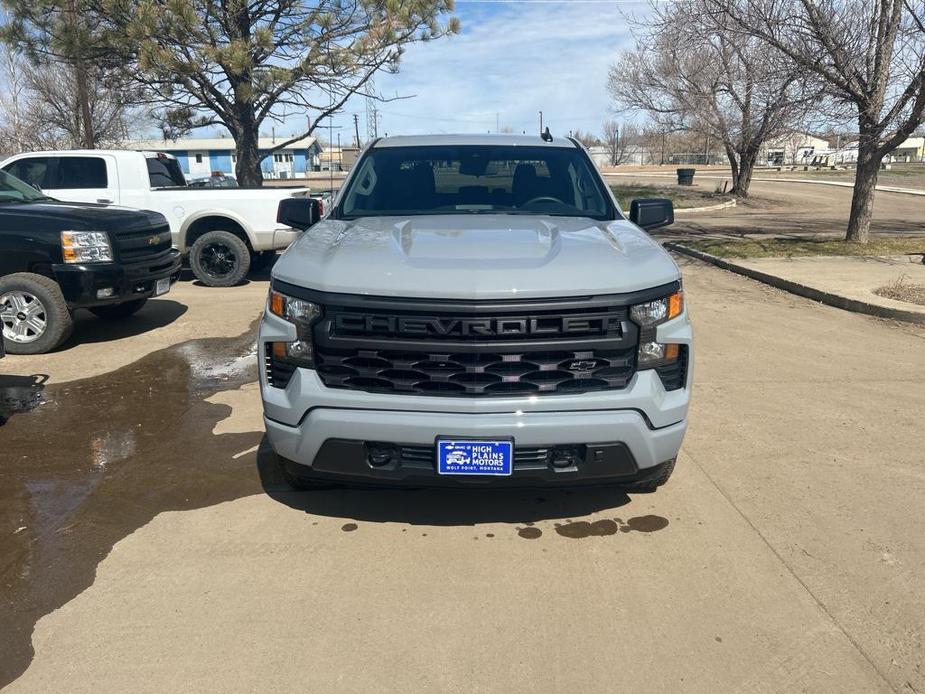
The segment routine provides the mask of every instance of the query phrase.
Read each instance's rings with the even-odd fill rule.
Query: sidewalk
[[[725,259],[688,248],[681,243],[671,242],[665,244],[668,249],[706,261],[723,268],[793,293],[844,309],[876,316],[925,324],[925,306],[882,297],[874,293],[876,289],[892,283],[903,277],[911,284],[925,285],[925,264],[910,261],[916,256],[887,257],[819,257]]]

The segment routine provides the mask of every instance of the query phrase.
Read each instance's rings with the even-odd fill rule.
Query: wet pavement
[[[23,672],[32,657],[31,635],[35,621],[74,597],[92,583],[97,563],[108,554],[114,544],[162,511],[197,508],[261,491],[252,456],[247,460],[234,459],[237,454],[260,444],[260,433],[212,435],[213,426],[228,416],[228,407],[205,402],[210,395],[256,380],[256,359],[253,352],[255,328],[238,338],[195,340],[151,354],[136,363],[102,376],[45,387],[43,376],[0,376],[0,547],[0,631],[4,641],[0,654],[0,688]]]

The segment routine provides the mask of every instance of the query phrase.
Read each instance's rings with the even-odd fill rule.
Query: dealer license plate
[[[437,469],[439,475],[479,475],[508,476],[512,474],[514,444],[512,440],[461,440],[439,438],[437,442]]]

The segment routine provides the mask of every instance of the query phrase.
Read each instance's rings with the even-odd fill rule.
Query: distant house
[[[646,163],[647,153],[640,147],[636,145],[628,145],[623,155],[622,165],[641,165]],[[605,146],[593,146],[588,148],[589,154],[598,168],[602,168],[611,166],[610,150]]]
[[[175,156],[188,179],[206,178],[216,172],[234,176],[236,162],[235,145],[231,137],[215,138],[183,138],[175,140],[138,140],[127,142],[125,147],[129,149],[161,151]],[[301,178],[309,171],[316,171],[320,169],[322,150],[315,138],[309,137],[297,141],[271,154],[266,154],[261,163],[261,169],[265,178],[278,179]],[[266,153],[286,138],[259,137],[258,146],[261,153]]]
[[[883,163],[920,163],[925,161],[925,137],[909,137],[884,158]],[[852,164],[858,161],[858,141],[851,141],[840,148],[831,152],[829,158],[833,163],[842,164]]]
[[[808,164],[820,153],[829,152],[829,144],[827,140],[808,133],[793,131],[768,141],[765,145],[763,161],[769,166],[796,165]]]

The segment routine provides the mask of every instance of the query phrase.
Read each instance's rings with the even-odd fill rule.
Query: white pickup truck
[[[71,150],[33,152],[16,155],[0,163],[0,168],[55,198],[65,201],[114,205],[158,211],[169,221],[174,246],[186,257],[196,278],[210,286],[232,286],[242,281],[252,267],[258,268],[272,260],[277,250],[286,248],[301,232],[277,223],[278,204],[283,198],[309,195],[308,188],[215,188],[189,187],[176,158],[166,153],[120,150]]]

